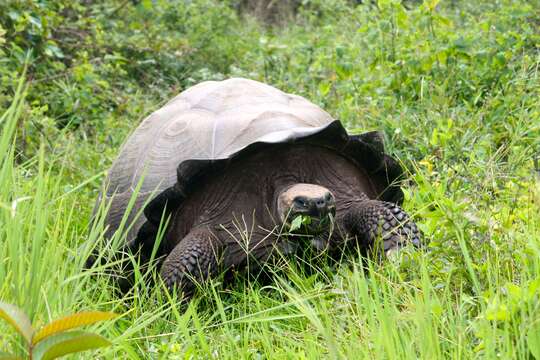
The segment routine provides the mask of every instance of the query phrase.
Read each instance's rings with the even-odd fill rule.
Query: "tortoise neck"
[[[284,206],[283,199],[282,195],[288,191],[292,187],[300,182],[293,176],[284,176],[286,177],[281,177],[274,182],[273,205],[274,217],[275,215],[276,219],[282,223],[285,219],[284,213],[285,211]]]

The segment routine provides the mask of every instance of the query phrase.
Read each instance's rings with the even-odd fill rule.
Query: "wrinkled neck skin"
[[[274,194],[273,195],[272,208],[275,215],[275,218],[279,220],[280,225],[284,227],[286,226],[288,221],[291,221],[290,216],[290,209],[287,204],[285,204],[281,198],[283,194],[293,187],[297,183],[291,179],[290,181],[286,181],[282,184],[275,184]]]
[[[375,197],[377,191],[364,171],[348,160],[333,151],[309,145],[280,144],[266,151],[248,155],[235,160],[221,173],[208,174],[193,194],[188,197],[176,211],[171,220],[167,236],[167,247],[173,247],[191,230],[198,227],[207,227],[216,235],[216,239],[233,252],[242,252],[242,248],[258,249],[262,252],[277,241],[278,234],[283,230],[279,210],[277,205],[279,194],[297,183],[315,184],[326,187],[333,193],[336,203],[336,217],[339,218],[353,203]]]

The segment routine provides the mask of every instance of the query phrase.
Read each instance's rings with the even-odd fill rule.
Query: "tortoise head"
[[[316,235],[328,230],[335,215],[336,209],[335,200],[334,196],[328,188],[314,184],[299,183],[286,187],[280,191],[277,197],[277,209],[281,222],[290,228],[291,222],[300,215],[308,221],[303,221],[303,227],[310,235]]]

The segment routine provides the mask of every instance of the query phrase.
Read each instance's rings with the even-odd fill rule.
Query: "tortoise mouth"
[[[284,223],[284,230],[291,235],[311,237],[329,233],[332,231],[335,217],[335,207],[332,207],[323,213],[314,215],[304,211],[298,211],[290,212]]]
[[[288,240],[286,240],[287,248],[286,254],[301,253],[305,255],[306,251],[312,254],[322,254],[330,245],[330,237],[334,230],[335,209],[320,217],[315,217],[299,213],[294,213],[289,216],[290,221],[285,222],[285,231],[288,236]]]
[[[287,228],[291,233],[310,235],[318,235],[328,231],[332,226],[335,216],[335,208],[331,208],[325,213],[318,215],[313,215],[308,212],[295,212],[289,215],[288,219],[291,220],[286,222]]]

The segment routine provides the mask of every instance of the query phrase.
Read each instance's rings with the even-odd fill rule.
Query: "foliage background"
[[[8,0],[0,3],[0,113],[5,157],[2,161],[1,179],[0,258],[0,299],[23,306],[38,323],[80,309],[97,308],[127,313],[121,320],[104,328],[116,340],[114,348],[100,352],[101,356],[157,357],[336,358],[362,355],[367,358],[527,358],[536,356],[534,334],[538,332],[540,279],[540,170],[538,165],[540,142],[540,77],[540,1],[378,1],[312,0],[275,2],[262,0],[120,1],[52,1]],[[102,177],[130,130],[173,95],[202,80],[245,76],[306,97],[343,121],[351,132],[383,129],[390,150],[409,168],[406,208],[416,215],[429,243],[425,251],[413,252],[399,262],[371,263],[364,273],[363,262],[353,256],[341,266],[324,268],[310,276],[291,265],[270,289],[247,280],[230,289],[211,287],[186,309],[141,283],[128,298],[116,297],[105,276],[95,280],[82,270],[83,244],[98,240],[100,231],[87,225]],[[0,348],[6,348],[15,335],[1,335]],[[25,66],[24,89],[16,95]],[[8,132],[10,120],[16,127]]]

